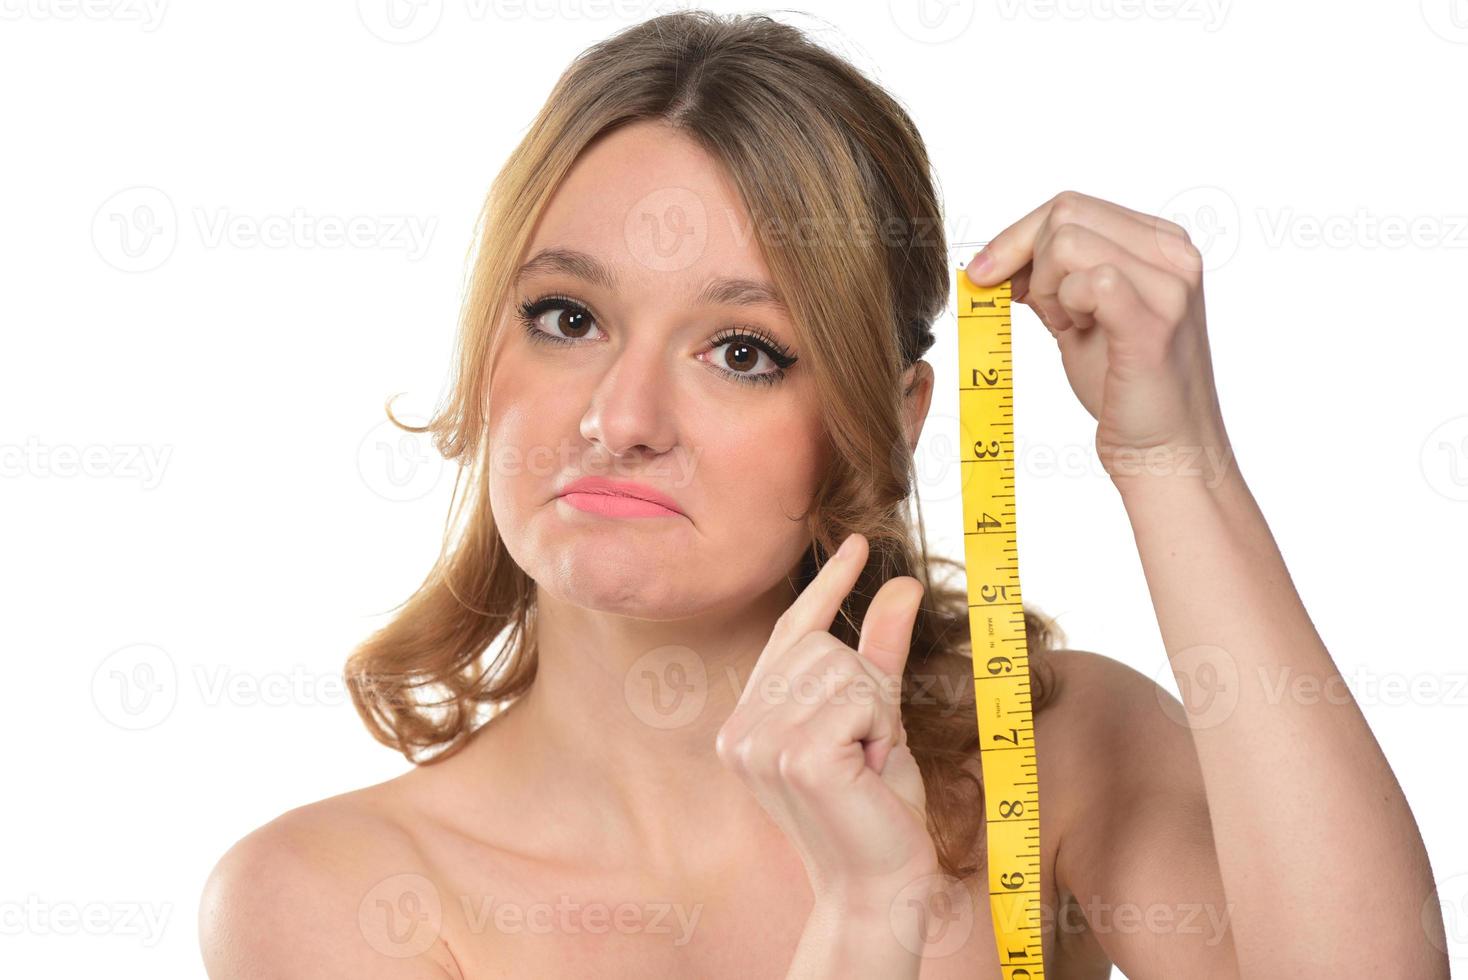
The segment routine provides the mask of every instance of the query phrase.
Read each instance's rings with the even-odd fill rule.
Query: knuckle
[[[1188,233],[1185,227],[1176,221],[1161,217],[1157,217],[1158,230],[1182,240],[1188,240]]]
[[[830,686],[828,700],[834,703],[843,704],[851,702],[861,703],[860,699],[864,693],[863,680],[869,679],[864,670],[861,674],[848,673],[834,678]]]
[[[829,674],[838,677],[847,677],[860,667],[854,661],[854,653],[842,643],[838,646],[829,646],[824,648],[811,665],[811,672],[824,676]]]
[[[1073,215],[1080,208],[1084,206],[1088,196],[1072,189],[1066,189],[1059,192],[1052,198],[1051,207],[1051,214],[1064,214]]]
[[[741,773],[757,776],[767,772],[768,753],[765,746],[765,740],[756,734],[751,733],[735,740],[730,749],[732,767]]]
[[[1119,292],[1123,284],[1123,277],[1120,269],[1112,263],[1103,263],[1094,268],[1093,281],[1094,287],[1098,294],[1114,296]]]
[[[1201,250],[1188,236],[1185,230],[1179,229],[1179,234],[1175,235],[1162,234],[1158,236],[1157,247],[1169,267],[1181,273],[1183,280],[1193,287],[1201,283],[1204,260]]]
[[[814,787],[820,785],[827,767],[820,760],[818,754],[805,745],[797,745],[780,751],[776,761],[777,772],[781,780],[792,786],[799,787]]]
[[[1203,255],[1198,245],[1186,236],[1182,243],[1181,250],[1186,262],[1186,267],[1189,272],[1196,274],[1201,273],[1203,262]]]
[[[1064,260],[1074,259],[1085,235],[1085,229],[1079,224],[1072,222],[1058,224],[1051,238],[1050,246],[1053,253]]]
[[[715,737],[715,752],[720,761],[726,765],[731,765],[737,762],[738,755],[736,750],[739,740],[727,723],[725,726],[720,728]]]

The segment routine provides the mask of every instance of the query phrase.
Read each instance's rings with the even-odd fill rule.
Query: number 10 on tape
[[[1042,980],[1040,810],[1028,656],[1019,577],[1010,317],[1011,287],[1009,280],[990,287],[975,286],[964,270],[984,242],[967,242],[950,246],[950,266],[954,269],[959,382],[958,404],[964,552],[985,810],[988,893],[1003,980]]]

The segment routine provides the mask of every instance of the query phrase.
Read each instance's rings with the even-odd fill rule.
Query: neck
[[[654,621],[604,613],[565,603],[538,590],[533,626],[538,652],[537,674],[531,686],[503,719],[513,734],[498,746],[513,745],[513,766],[549,812],[569,815],[587,848],[622,863],[624,854],[649,873],[683,874],[727,866],[733,840],[740,854],[780,833],[746,785],[715,755],[716,734],[733,710],[779,616],[795,598],[793,590],[785,580],[754,601],[674,621]]]

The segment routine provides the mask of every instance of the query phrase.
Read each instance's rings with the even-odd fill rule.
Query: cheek
[[[721,551],[741,562],[759,563],[764,568],[774,568],[787,557],[797,560],[807,543],[804,518],[823,473],[827,456],[818,426],[792,422],[790,413],[771,418],[769,424],[722,427],[697,443],[703,447],[695,481],[705,502],[707,533],[717,541]]]
[[[543,399],[537,409],[536,392],[529,372],[518,369],[513,356],[507,351],[490,384],[485,411],[488,446],[488,476],[491,509],[502,532],[513,533],[534,506],[549,496],[562,466],[555,452],[558,440],[555,419],[546,411]]]

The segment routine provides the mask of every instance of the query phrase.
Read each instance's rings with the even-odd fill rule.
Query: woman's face
[[[645,619],[674,620],[723,606],[734,609],[782,582],[809,544],[802,519],[829,456],[808,376],[808,362],[788,313],[749,283],[773,287],[738,192],[715,160],[690,140],[660,123],[640,122],[619,129],[588,147],[559,188],[532,234],[526,271],[514,286],[489,390],[490,498],[495,521],[510,553],[544,591],[577,606]],[[589,510],[605,497],[558,494],[567,483],[584,476],[649,486],[674,501],[678,511],[631,517]]]

